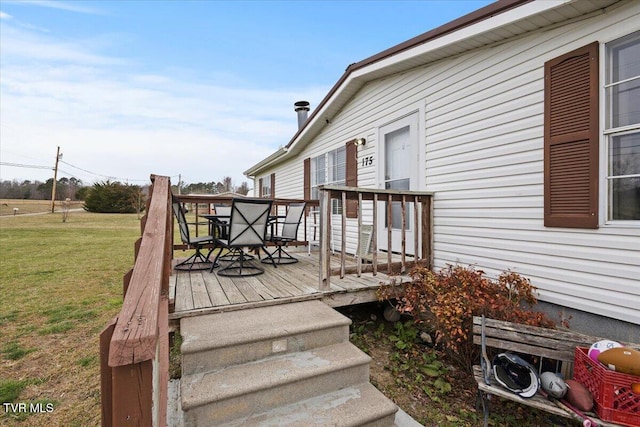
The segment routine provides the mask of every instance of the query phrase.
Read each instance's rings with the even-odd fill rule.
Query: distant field
[[[98,214],[81,211],[69,213],[66,222],[62,222],[62,213],[0,217],[0,284],[2,296],[0,300],[0,402],[35,404],[52,411],[43,413],[9,413],[0,407],[0,425],[21,427],[42,426],[100,426],[99,334],[107,322],[120,310],[122,299],[122,277],[132,267],[134,242],[140,235],[137,214]],[[30,203],[24,203],[19,210],[35,207]]]
[[[35,200],[13,199],[0,199],[0,215],[14,215],[14,207],[18,209],[15,213],[16,215],[20,215],[34,213],[50,212],[51,208],[51,200]],[[73,201],[69,203],[71,209],[81,208],[84,202],[80,201]],[[63,201],[56,201],[56,210],[59,210],[63,208]]]

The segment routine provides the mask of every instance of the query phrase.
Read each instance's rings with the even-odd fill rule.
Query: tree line
[[[7,199],[42,200],[50,200],[52,195],[53,182],[53,178],[49,178],[46,182],[25,180],[21,182],[14,180],[10,181],[8,180],[0,181],[0,198]],[[80,179],[63,177],[56,181],[56,199],[61,200],[69,199],[72,200],[84,200],[90,187],[85,186]]]
[[[90,185],[86,185],[80,180],[76,178],[60,178],[56,183],[56,200],[76,200],[85,201],[90,192],[94,190],[100,192],[107,191],[113,191],[115,186],[125,193],[131,192],[136,194],[140,192],[146,194],[146,186],[123,184],[118,181],[103,181]],[[0,199],[47,200],[51,200],[51,193],[53,189],[53,178],[49,178],[46,182],[25,180],[21,182],[16,180],[10,181],[0,181]],[[245,181],[238,186],[234,185],[231,177],[225,177],[220,181],[190,183],[179,183],[170,187],[174,194],[208,194],[235,193],[246,195],[249,191],[249,187]]]

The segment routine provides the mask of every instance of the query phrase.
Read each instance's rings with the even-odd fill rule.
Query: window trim
[[[602,40],[599,46],[600,61],[599,66],[599,76],[601,83],[599,86],[599,93],[601,101],[599,108],[599,125],[601,130],[599,141],[599,191],[601,196],[599,202],[599,213],[601,220],[601,225],[610,228],[636,228],[640,227],[640,220],[615,220],[609,218],[608,160],[609,150],[609,139],[612,134],[622,134],[639,129],[634,125],[628,125],[617,128],[607,129],[608,101],[606,97],[606,89],[609,85],[606,80],[608,65],[607,44],[625,37],[638,31],[632,31],[613,35],[605,40]]]
[[[275,194],[274,187],[275,173],[271,173],[271,174],[263,176],[259,178],[259,198],[274,198]],[[269,184],[268,189],[268,194],[264,191],[266,182]]]
[[[347,168],[348,162],[347,158],[348,152],[346,145],[342,145],[324,152],[324,153],[318,155],[310,158],[309,174],[310,178],[309,187],[310,197],[313,198],[314,187],[315,189],[320,185],[340,185],[347,186],[347,175],[348,177]],[[336,153],[336,158],[339,150],[345,150],[345,160],[344,164],[345,176],[343,180],[332,181],[328,181],[330,169],[329,155],[332,153]],[[316,174],[316,158],[325,157],[324,168],[324,176],[325,180],[321,183],[316,183],[314,186],[314,177]],[[340,200],[334,200],[332,204],[332,215],[342,215],[342,208]]]

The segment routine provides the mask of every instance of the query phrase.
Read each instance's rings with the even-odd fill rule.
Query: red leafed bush
[[[554,328],[554,322],[542,313],[534,311],[530,308],[537,303],[535,288],[527,278],[511,271],[504,271],[497,280],[486,277],[484,272],[472,266],[467,267],[449,265],[438,272],[423,268],[416,268],[410,272],[412,281],[404,285],[404,292],[397,300],[397,308],[400,312],[413,315],[418,323],[429,323],[435,332],[436,343],[441,344],[448,353],[464,367],[469,369],[477,358],[478,352],[472,341],[472,317],[482,315],[491,318],[519,323]],[[382,289],[380,295],[382,299],[396,298],[390,286]]]

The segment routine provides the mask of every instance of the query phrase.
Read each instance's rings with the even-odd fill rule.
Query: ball
[[[602,340],[597,342],[596,342],[591,345],[588,351],[588,356],[597,363],[598,361],[598,357],[600,353],[613,348],[622,347],[620,343],[610,340]]]
[[[636,376],[640,376],[640,352],[631,348],[626,348],[623,347],[619,348],[614,348],[601,352],[598,357],[598,360],[610,369],[623,373]]]
[[[540,376],[541,386],[544,391],[550,396],[559,399],[564,397],[567,392],[567,388],[566,384],[563,379],[556,374],[552,372],[543,372]]]

